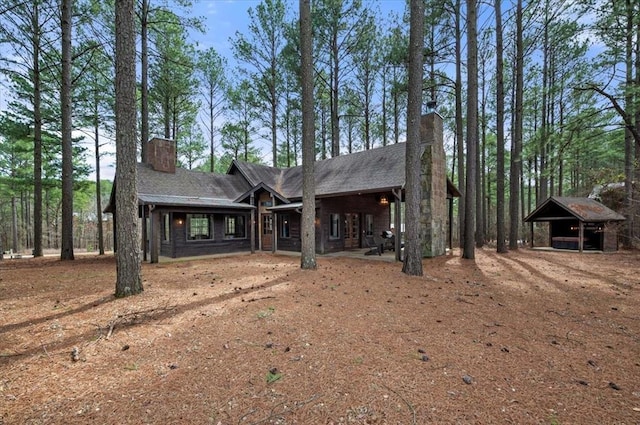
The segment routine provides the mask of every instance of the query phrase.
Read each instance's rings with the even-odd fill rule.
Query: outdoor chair
[[[366,236],[365,239],[365,243],[369,249],[369,250],[364,253],[364,255],[381,255],[382,253],[382,249],[381,244],[377,243],[376,242],[375,237],[371,236]]]

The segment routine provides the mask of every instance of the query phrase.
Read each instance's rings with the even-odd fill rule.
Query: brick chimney
[[[153,138],[148,142],[149,144],[147,151],[147,163],[151,165],[154,170],[169,173],[175,173],[176,165],[176,145],[173,140],[158,138]]]
[[[421,175],[422,197],[420,209],[420,224],[424,235],[423,256],[429,258],[446,254],[447,238],[447,222],[448,218],[447,203],[446,163],[443,143],[443,119],[437,112],[433,111],[421,116],[421,144],[423,151],[421,158]]]

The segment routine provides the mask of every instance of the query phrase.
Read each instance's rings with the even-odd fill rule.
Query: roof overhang
[[[275,212],[282,211],[286,211],[297,210],[302,209],[303,205],[302,202],[296,202],[294,203],[284,204],[276,206],[265,208],[269,211]]]
[[[253,187],[243,194],[234,200],[234,202],[239,202],[246,199],[251,195],[256,193],[259,190],[264,190],[268,192],[274,196],[274,197],[282,202],[287,203],[291,202],[287,198],[283,196],[277,191],[272,188],[268,185],[264,183],[260,183]]]
[[[524,218],[524,222],[537,222],[569,220],[576,220],[586,223],[600,223],[622,221],[626,219],[624,216],[612,210],[600,203],[592,199],[575,197],[561,197],[551,196],[544,201],[533,211],[528,216]]]
[[[142,194],[138,194],[138,204],[143,205],[170,206],[189,207],[198,207],[236,209],[250,210],[256,208],[249,204],[236,202],[226,199],[214,198],[168,195]]]

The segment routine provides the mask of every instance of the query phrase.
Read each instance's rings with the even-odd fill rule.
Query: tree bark
[[[100,162],[99,124],[98,121],[98,95],[97,90],[94,90],[95,101],[94,108],[94,120],[95,162],[96,166],[95,170],[96,176],[96,214],[98,238],[98,243],[99,255],[105,255],[104,242],[104,234],[102,210],[101,183]]]
[[[42,175],[42,123],[41,100],[41,84],[40,61],[41,39],[38,4],[35,4],[32,18],[32,27],[34,31],[32,38],[33,84],[33,107],[34,143],[34,183],[33,224],[33,253],[35,257],[43,256],[42,235],[42,221],[43,217],[42,204],[43,200]]]
[[[141,104],[141,162],[147,162],[147,144],[149,141],[149,100],[148,77],[149,64],[148,33],[149,3],[150,0],[142,0],[140,17],[141,31],[141,82],[140,86]]]
[[[315,190],[314,173],[315,151],[315,134],[313,88],[312,36],[311,11],[310,0],[300,0],[300,25],[301,67],[302,101],[302,138],[303,199],[302,220],[302,228],[301,269],[313,270],[317,268],[315,245]]]
[[[503,58],[503,41],[501,0],[495,0],[496,28],[496,139],[497,168],[496,185],[496,227],[497,253],[507,253],[504,215],[505,209],[505,157],[504,134],[504,81]]]
[[[62,0],[61,11],[62,44],[61,49],[61,65],[62,69],[60,98],[61,102],[62,163],[62,193],[61,252],[60,256],[61,260],[74,260],[73,239],[73,163],[72,158],[73,154],[72,139],[72,99],[71,64],[72,10],[72,0]]]
[[[136,172],[136,104],[135,41],[134,0],[116,0],[116,73],[115,84],[116,106],[116,211],[117,264],[116,297],[124,297],[142,292],[141,264],[139,236]]]
[[[509,249],[513,250],[517,250],[520,230],[519,226],[520,220],[520,208],[519,203],[521,194],[520,189],[520,185],[522,169],[522,159],[521,154],[522,150],[523,96],[523,60],[522,7],[522,0],[518,0],[516,14],[516,32],[515,101],[512,150],[511,154],[510,181],[509,213],[510,217],[509,242]]]
[[[422,197],[421,174],[421,115],[423,68],[424,22],[424,5],[423,0],[410,0],[410,30],[408,76],[407,140],[406,146],[405,227],[405,247],[403,269],[403,273],[413,276],[423,276],[422,257],[423,236],[421,232],[420,219],[420,202]]]
[[[456,0],[454,17],[455,21],[455,34],[456,67],[455,90],[455,127],[457,151],[458,171],[457,170],[458,186],[461,190],[465,185],[465,167],[464,160],[465,156],[464,143],[464,133],[462,107],[462,54],[461,3],[462,0]],[[458,212],[458,235],[459,246],[463,247],[464,242],[465,202],[465,196],[459,197]]]
[[[476,191],[478,143],[477,137],[478,125],[477,117],[478,113],[478,91],[477,36],[477,19],[476,0],[467,0],[467,74],[468,78],[467,89],[467,126],[466,130],[467,142],[466,178],[464,242],[462,258],[475,259],[475,237],[476,215],[475,207]]]

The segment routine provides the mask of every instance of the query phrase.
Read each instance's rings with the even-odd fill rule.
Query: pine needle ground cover
[[[500,256],[487,248],[477,252],[476,261],[462,260],[458,253],[424,261],[424,277],[409,277],[401,273],[401,265],[362,258],[318,258],[318,271],[301,271],[298,256],[259,254],[143,265],[144,292],[138,296],[114,299],[115,257],[79,256],[73,262],[47,258],[0,261],[0,424],[340,424],[640,423],[640,281],[638,253],[588,254],[523,250]]]

